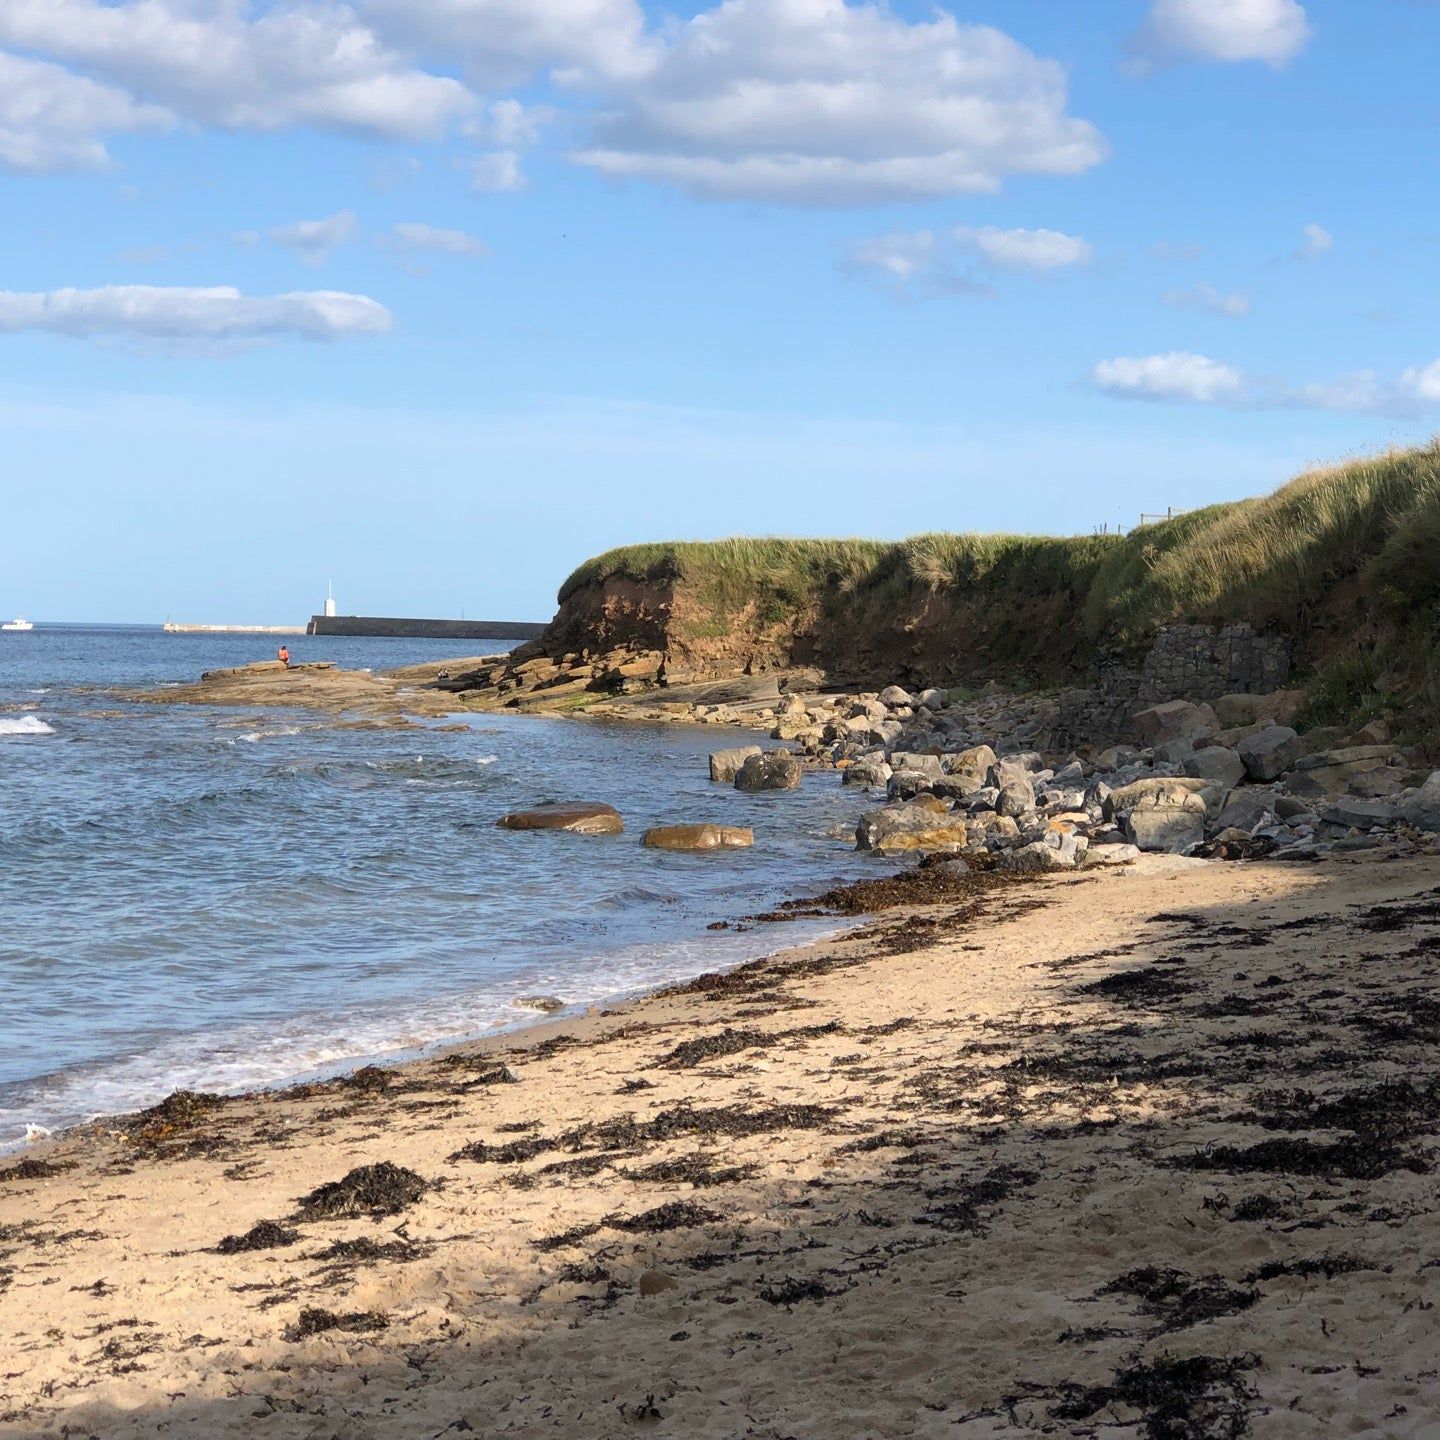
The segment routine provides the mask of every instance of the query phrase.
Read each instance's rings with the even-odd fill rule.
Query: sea
[[[709,928],[870,873],[888,862],[853,853],[853,825],[863,802],[829,773],[808,774],[799,792],[750,796],[708,780],[707,752],[757,740],[754,731],[470,714],[401,729],[345,729],[319,713],[149,704],[123,698],[124,689],[190,683],[203,671],[274,657],[274,636],[166,634],[160,626],[37,625],[31,633],[0,633],[0,1148],[13,1148],[33,1125],[51,1129],[152,1104],[178,1088],[232,1093],[394,1060],[536,1021],[516,1000],[539,994],[560,998],[569,1013],[618,1000],[841,928],[821,921]],[[293,658],[375,670],[508,649],[508,642],[290,637]],[[565,798],[609,802],[623,813],[626,834],[598,838],[495,828],[505,811]],[[702,856],[648,851],[638,841],[649,824],[705,820],[754,827],[755,849]]]

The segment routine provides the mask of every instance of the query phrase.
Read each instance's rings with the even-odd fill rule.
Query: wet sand
[[[34,1149],[0,1173],[0,1430],[13,1435],[367,1437],[655,1435],[680,1437],[1435,1436],[1440,1433],[1436,1115],[1440,1091],[1440,861],[1369,856],[1315,865],[1224,865],[1151,858],[1131,870],[959,887],[941,903],[889,910],[850,935],[624,1007],[350,1080],[219,1102],[178,1099]]]

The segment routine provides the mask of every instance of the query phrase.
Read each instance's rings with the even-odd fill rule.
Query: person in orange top
[[[291,659],[287,644],[282,644],[277,653],[277,658],[282,665],[289,669]]]

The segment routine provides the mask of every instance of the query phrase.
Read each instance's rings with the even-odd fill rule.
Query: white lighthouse
[[[336,615],[336,604],[333,594],[333,582],[327,582],[327,596],[324,606],[324,617],[333,619]]]

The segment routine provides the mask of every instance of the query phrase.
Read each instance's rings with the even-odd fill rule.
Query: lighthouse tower
[[[327,582],[327,596],[324,606],[324,617],[333,619],[336,615],[336,604],[333,594],[333,582]]]

